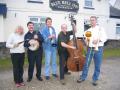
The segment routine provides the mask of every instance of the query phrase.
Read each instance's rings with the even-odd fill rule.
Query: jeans
[[[56,47],[52,47],[49,49],[44,49],[45,55],[45,76],[50,76],[50,62],[52,65],[52,74],[56,74],[57,69],[56,56]]]
[[[98,80],[100,73],[100,69],[102,61],[103,51],[103,47],[99,47],[99,50],[98,51],[94,51],[94,48],[89,47],[86,55],[86,60],[84,65],[82,74],[80,78],[84,80],[87,78],[89,67],[90,63],[93,57],[94,63],[94,69],[95,67],[94,72],[94,73],[92,77],[93,81],[94,81]]]

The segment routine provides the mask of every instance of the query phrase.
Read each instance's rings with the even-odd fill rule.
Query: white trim
[[[3,15],[0,15],[0,42],[4,42],[5,41],[4,38],[4,32],[5,34],[4,28],[4,24]]]

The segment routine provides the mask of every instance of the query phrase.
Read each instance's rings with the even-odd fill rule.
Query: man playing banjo
[[[27,82],[30,82],[32,80],[34,69],[34,65],[36,62],[36,77],[39,81],[43,81],[42,77],[41,76],[41,72],[42,60],[42,56],[43,50],[42,45],[43,39],[41,34],[39,33],[41,32],[38,32],[34,31],[34,23],[32,22],[28,22],[27,25],[29,31],[25,34],[24,41],[25,39],[24,47],[28,48],[27,49],[27,54],[29,66],[28,69],[28,78]]]

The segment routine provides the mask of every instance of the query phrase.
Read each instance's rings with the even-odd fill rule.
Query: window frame
[[[120,23],[116,23],[116,34],[119,35],[120,35]],[[119,32],[118,29],[117,28],[119,28]]]
[[[84,8],[87,9],[94,9],[93,6],[93,0],[84,0]],[[89,5],[86,5],[86,1],[87,3],[88,1],[91,2],[91,5],[87,6]]]
[[[41,30],[44,25],[45,25],[45,21],[47,17],[43,16],[28,16],[29,20],[30,21],[34,23],[35,25],[38,24],[38,27],[36,27],[35,31],[37,31]],[[32,19],[36,18],[39,20],[35,21],[31,21],[31,18],[34,18]],[[44,18],[44,22],[43,20],[42,22],[43,19],[40,18]],[[42,27],[42,25],[43,25],[43,26]],[[38,28],[39,28],[39,29],[38,30]]]
[[[43,3],[43,0],[27,0],[27,2],[34,3]]]

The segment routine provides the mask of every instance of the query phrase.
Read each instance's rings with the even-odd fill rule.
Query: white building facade
[[[26,25],[28,21],[31,21],[35,23],[35,29],[37,30],[45,24],[45,18],[47,17],[51,17],[53,21],[53,26],[55,27],[57,34],[60,32],[60,28],[61,24],[66,23],[67,23],[69,31],[70,29],[71,31],[71,27],[70,22],[68,17],[71,12],[64,11],[60,11],[56,10],[54,11],[50,8],[49,3],[50,5],[50,0],[0,0],[0,3],[5,4],[6,4],[7,10],[6,16],[4,18],[3,14],[0,14],[0,42],[6,42],[7,39],[10,34],[11,33],[15,31],[16,26],[20,25],[24,27],[25,32],[27,32],[27,25]],[[70,0],[73,1],[77,1],[78,4],[79,2],[79,8],[78,12],[74,15],[74,17],[77,23],[77,37],[82,37],[83,33],[86,28],[86,27],[89,23],[88,19],[89,21],[90,16],[97,16],[98,18],[98,24],[103,27],[104,27],[107,33],[108,38],[112,39],[116,39],[116,37],[113,37],[116,35],[112,29],[114,26],[112,28],[112,24],[109,18],[109,0]]]

